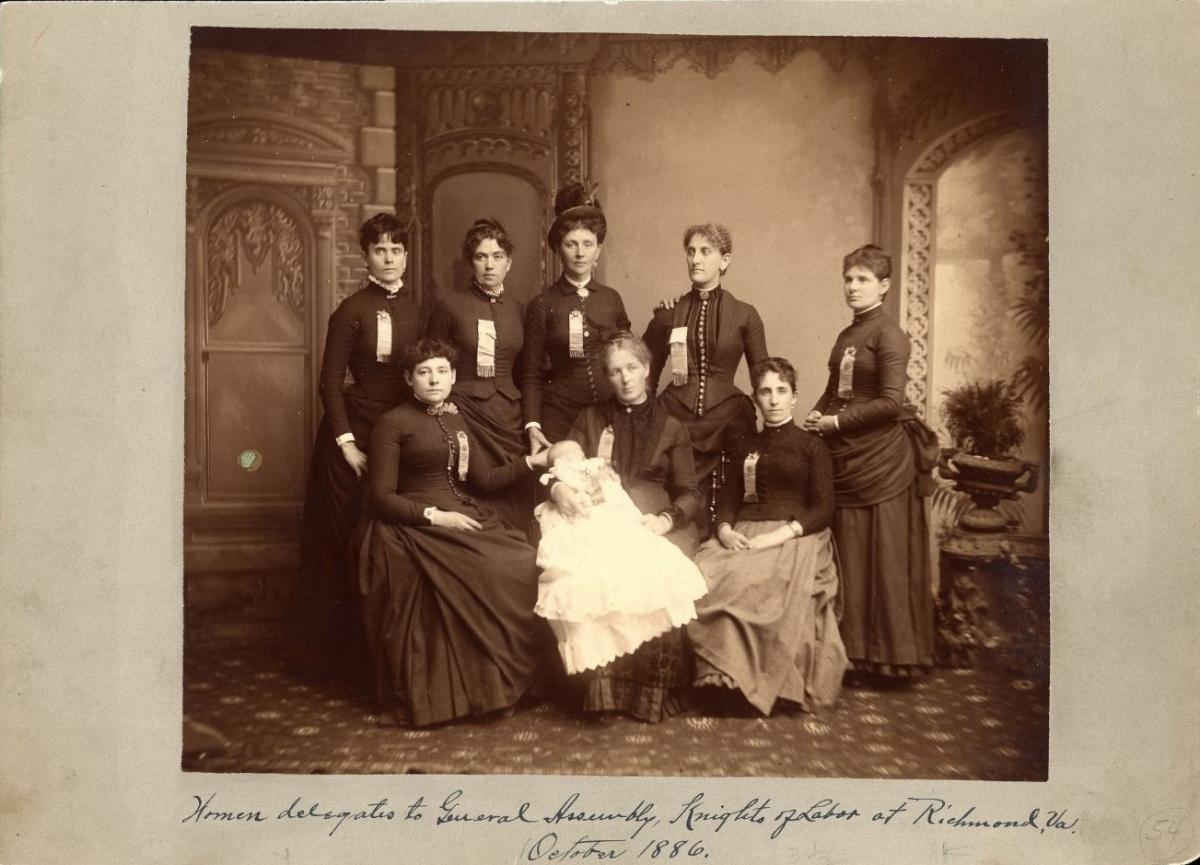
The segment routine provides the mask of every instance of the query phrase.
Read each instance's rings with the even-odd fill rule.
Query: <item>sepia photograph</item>
[[[1185,864],[1200,844],[1195,725],[1200,678],[1193,656],[1200,515],[1200,294],[1193,288],[1200,202],[1199,4],[908,0],[619,0],[615,2],[29,3],[0,3],[0,802],[0,863],[345,865],[667,860],[795,865]]]
[[[183,694],[182,769],[202,773],[682,776],[1046,781],[1050,756],[1050,265],[1047,40],[1037,39],[298,29],[193,26],[187,90],[184,318]]]

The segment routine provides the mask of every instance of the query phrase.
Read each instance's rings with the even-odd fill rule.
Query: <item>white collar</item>
[[[570,277],[564,274],[564,278],[566,281],[577,289],[584,288],[590,284],[591,278],[586,279],[582,282],[577,282]]]
[[[396,294],[403,286],[403,279],[396,280],[396,283],[390,285],[383,282],[372,275],[368,274],[367,279],[385,290],[390,296]]]
[[[764,426],[770,428],[777,428],[785,425],[793,421],[793,416],[789,415],[785,420],[773,424],[769,423],[764,420]]]

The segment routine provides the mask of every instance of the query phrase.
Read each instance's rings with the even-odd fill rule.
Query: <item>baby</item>
[[[550,477],[568,487],[577,508],[571,516],[551,500],[534,509],[542,532],[536,562],[542,570],[536,612],[551,623],[567,673],[576,673],[602,666],[670,630],[696,618],[694,602],[708,591],[700,571],[677,547],[642,524],[642,514],[625,491],[616,472],[604,458],[587,458],[579,444],[569,440],[554,444],[549,451]]]

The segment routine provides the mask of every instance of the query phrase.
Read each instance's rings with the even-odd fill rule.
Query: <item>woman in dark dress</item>
[[[699,505],[690,444],[685,428],[648,391],[650,353],[642,341],[626,333],[608,342],[602,357],[613,397],[583,409],[568,436],[581,445],[587,457],[602,456],[610,458],[628,495],[644,514],[643,522],[691,557],[698,544],[694,516]],[[588,712],[619,712],[647,722],[656,723],[680,710],[682,692],[690,682],[683,628],[677,628],[605,666],[577,676],[584,688],[583,709]],[[575,507],[566,484],[558,484],[550,490],[555,502],[569,513]]]
[[[915,452],[918,423],[904,403],[910,343],[904,332],[885,315],[882,302],[889,285],[891,257],[872,244],[851,252],[843,261],[845,300],[854,313],[854,321],[838,337],[830,357],[828,386],[805,421],[804,428],[824,436],[833,458],[835,499],[833,530],[839,552],[843,603],[841,634],[854,670],[904,678],[924,671],[933,665],[934,622],[927,521]]]
[[[585,407],[609,399],[611,391],[603,369],[602,348],[613,334],[629,330],[630,323],[619,293],[591,278],[606,236],[606,222],[598,201],[579,184],[561,190],[555,201],[556,218],[548,234],[548,243],[562,261],[562,276],[529,303],[526,317],[524,363],[522,381],[525,426],[532,453],[566,437],[578,415]]]
[[[534,615],[538,577],[534,551],[521,533],[504,525],[476,496],[476,491],[500,489],[546,466],[545,455],[520,457],[498,468],[487,461],[463,417],[448,400],[454,381],[455,349],[447,343],[424,339],[410,350],[406,375],[414,396],[378,419],[370,439],[370,519],[360,548],[359,569],[370,648],[381,704],[401,724],[422,726],[511,708],[533,683],[538,663],[537,648],[546,644],[545,623]]]
[[[643,339],[651,350],[651,389],[656,392],[663,367],[670,367],[670,384],[659,400],[670,413],[684,423],[692,441],[699,488],[703,502],[700,518],[703,535],[709,535],[723,473],[723,457],[727,460],[738,439],[755,431],[754,403],[734,385],[734,377],[743,356],[751,367],[768,357],[763,324],[757,310],[722,287],[721,280],[731,260],[732,238],[723,225],[706,224],[689,227],[684,234],[684,251],[693,288],[675,302],[655,309]]]
[[[302,673],[343,678],[361,669],[364,641],[356,580],[348,557],[348,546],[362,512],[361,479],[367,471],[366,447],[375,420],[408,397],[400,355],[420,334],[419,309],[402,291],[408,241],[404,226],[391,214],[378,214],[362,225],[359,238],[367,269],[367,285],[341,303],[330,317],[318,387],[325,411],[313,447],[306,493],[293,643]],[[346,385],[347,370],[354,383]]]
[[[696,660],[695,685],[735,690],[765,716],[782,701],[812,712],[835,702],[847,664],[835,610],[838,581],[830,524],[833,512],[832,464],[823,440],[796,427],[792,412],[797,401],[794,367],[782,358],[769,358],[750,370],[754,396],[763,417],[763,430],[739,442],[728,481],[722,488],[717,511],[717,536],[703,545],[694,559],[708,583],[709,593],[696,604],[698,619],[686,626]]]
[[[521,394],[513,379],[524,343],[524,305],[506,294],[504,281],[512,265],[513,243],[498,220],[479,219],[469,228],[462,245],[463,258],[473,271],[472,285],[454,291],[434,306],[427,324],[425,337],[450,342],[460,354],[453,399],[468,424],[481,452],[494,465],[506,464],[525,453],[527,445],[523,430]],[[527,531],[532,521],[533,488],[527,483],[486,498],[505,522]]]

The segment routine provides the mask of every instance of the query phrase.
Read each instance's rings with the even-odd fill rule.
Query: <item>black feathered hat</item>
[[[555,198],[555,219],[548,233],[548,241],[552,249],[557,248],[563,236],[571,230],[568,226],[578,227],[578,222],[591,223],[587,226],[596,233],[598,242],[603,243],[606,235],[607,224],[596,194],[599,185],[589,185],[585,183],[575,183],[559,190]]]

